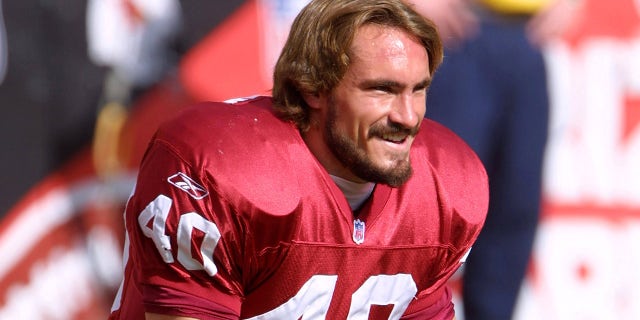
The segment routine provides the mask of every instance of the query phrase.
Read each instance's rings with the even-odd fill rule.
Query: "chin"
[[[397,160],[389,162],[384,166],[368,167],[370,168],[362,167],[360,169],[361,177],[368,181],[387,184],[393,187],[398,187],[404,184],[409,180],[413,173],[412,167],[408,159],[404,160]]]

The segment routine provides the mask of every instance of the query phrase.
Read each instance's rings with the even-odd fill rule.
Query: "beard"
[[[398,187],[404,184],[411,176],[413,172],[411,164],[408,156],[401,156],[394,160],[392,166],[384,167],[376,164],[367,154],[364,150],[359,148],[355,142],[345,135],[341,134],[337,128],[337,106],[332,102],[329,107],[325,129],[326,142],[335,157],[356,176],[366,181],[378,183],[383,183],[394,187]],[[409,129],[402,126],[393,124],[387,125],[380,124],[371,126],[367,139],[375,137],[381,137],[383,132],[396,132],[404,130],[413,137],[417,133],[418,127]]]

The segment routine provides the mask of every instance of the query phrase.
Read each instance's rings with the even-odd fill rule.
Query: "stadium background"
[[[516,319],[640,319],[640,205],[640,0],[586,0],[585,7],[569,32],[545,49],[550,72],[552,107],[549,144],[545,164],[543,213],[532,261],[518,306]],[[120,266],[122,259],[122,208],[133,186],[136,166],[155,127],[185,104],[199,100],[220,100],[256,94],[269,94],[271,67],[292,17],[300,6],[300,1],[250,0],[220,5],[219,20],[209,21],[216,26],[195,39],[180,60],[177,70],[140,94],[132,101],[118,140],[119,167],[105,175],[94,168],[94,146],[88,145],[31,188],[4,216],[0,227],[0,319],[105,319],[120,281]]]

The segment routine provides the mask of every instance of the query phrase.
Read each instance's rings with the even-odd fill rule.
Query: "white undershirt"
[[[376,184],[372,182],[358,183],[341,178],[336,176],[330,175],[333,180],[336,184],[341,190],[345,196],[352,210],[357,210],[369,197],[372,193],[374,189]]]

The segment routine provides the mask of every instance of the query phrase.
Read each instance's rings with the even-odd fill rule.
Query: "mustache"
[[[417,134],[419,129],[419,125],[412,127],[407,127],[400,124],[391,122],[391,123],[384,124],[380,123],[372,125],[369,130],[368,135],[369,138],[374,137],[380,137],[386,134],[405,134],[413,137]]]

